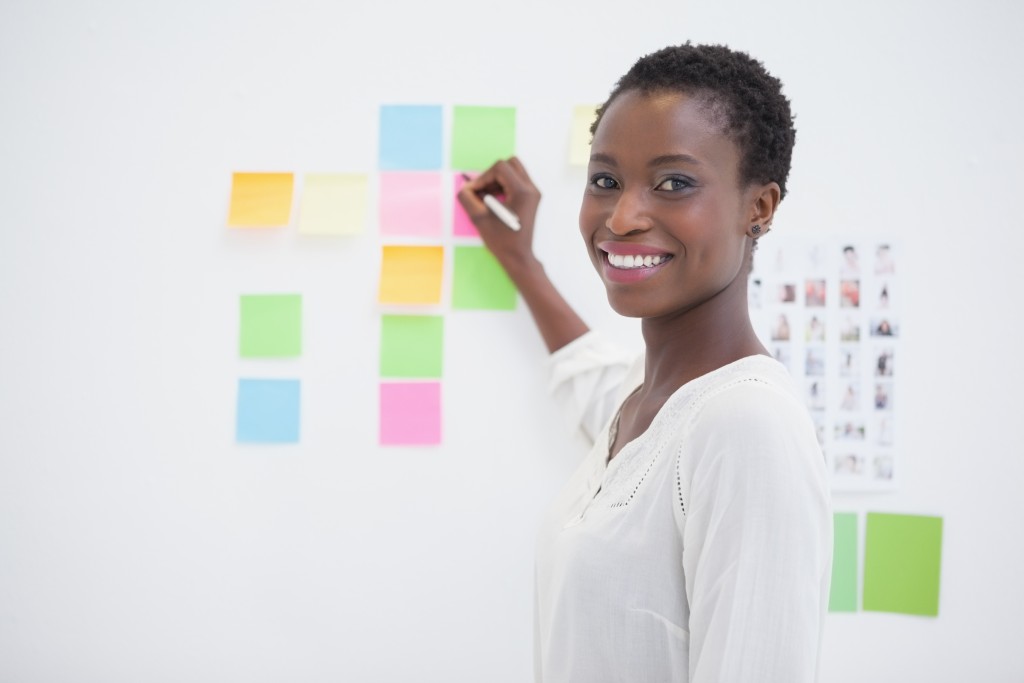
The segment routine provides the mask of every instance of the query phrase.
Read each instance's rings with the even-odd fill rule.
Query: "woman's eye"
[[[617,185],[616,181],[612,178],[608,176],[597,176],[590,181],[595,186],[601,189],[614,189]]]
[[[688,188],[692,185],[687,179],[679,177],[672,177],[666,179],[655,188],[656,190],[669,191],[676,191]]]

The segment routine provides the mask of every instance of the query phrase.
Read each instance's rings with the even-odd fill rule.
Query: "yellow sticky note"
[[[570,136],[569,164],[579,166],[585,166],[589,165],[591,136],[590,128],[596,117],[597,105],[577,105],[573,110],[572,122]]]
[[[228,223],[232,227],[263,227],[286,226],[290,219],[293,188],[293,173],[246,173],[233,173]]]
[[[384,246],[378,298],[381,304],[408,304],[419,305],[440,303],[444,257],[443,246]]]
[[[368,180],[366,174],[348,173],[311,173],[305,175],[299,214],[299,233],[314,235],[340,235],[361,233],[365,231],[368,188]]]

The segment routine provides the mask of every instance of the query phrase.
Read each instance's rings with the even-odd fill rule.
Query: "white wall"
[[[823,681],[1018,681],[1024,675],[1015,637],[1024,555],[1015,528],[1024,461],[1010,432],[1021,410],[1015,274],[1024,242],[1020,225],[1022,8],[1014,2],[716,3],[421,3],[149,2],[6,2],[0,13],[0,681],[525,681],[531,678],[532,536],[539,513],[583,447],[560,426],[543,391],[542,347],[525,313],[446,313],[445,445],[433,450],[376,447],[377,236],[311,241],[293,233],[229,234],[224,225],[232,170],[376,171],[376,112],[381,103],[508,104],[519,106],[519,151],[545,192],[538,246],[553,277],[590,322],[626,344],[638,345],[634,324],[610,316],[574,230],[583,171],[565,166],[569,107],[600,99],[638,55],[679,41],[722,42],[752,52],[785,82],[799,119],[792,185],[775,230],[885,234],[901,239],[906,287],[899,432],[904,475],[899,493],[836,497],[836,510],[941,514],[945,521],[940,617],[929,619],[865,613],[829,616]],[[304,382],[303,439],[299,447],[244,448],[233,443],[235,382],[256,373],[297,375]],[[244,362],[237,358],[237,295],[257,291],[300,291],[306,298],[303,358],[285,364]],[[525,427],[495,437],[511,414]]]

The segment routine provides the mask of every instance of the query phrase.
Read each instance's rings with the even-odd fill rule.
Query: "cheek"
[[[580,232],[585,238],[594,232],[594,203],[586,192],[582,199],[579,214],[578,223]]]
[[[578,222],[579,230],[582,237],[589,245],[593,236],[603,223],[598,204],[588,195],[584,195],[581,205]]]

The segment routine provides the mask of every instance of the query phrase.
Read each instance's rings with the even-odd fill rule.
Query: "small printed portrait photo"
[[[825,433],[825,420],[823,412],[813,412],[811,415],[819,445],[824,445]]]
[[[861,325],[859,319],[851,316],[846,316],[842,323],[839,336],[841,341],[848,342],[855,342],[860,340],[861,336]]]
[[[860,280],[849,280],[845,279],[840,281],[840,307],[845,308],[856,308],[860,306]]]
[[[794,283],[782,283],[778,285],[777,292],[777,299],[778,303],[795,303],[797,296],[797,285]]]
[[[858,345],[847,344],[841,346],[839,350],[839,375],[845,377],[853,377],[859,375],[860,365],[860,349]]]
[[[788,345],[777,345],[773,347],[772,352],[773,357],[788,369],[791,369],[791,350]]]
[[[885,317],[872,318],[870,325],[870,330],[871,336],[884,337],[894,337],[898,336],[898,327],[894,321]]]
[[[805,335],[805,340],[812,342],[820,342],[825,340],[825,324],[819,316],[814,315],[808,320]]]
[[[780,313],[772,327],[771,332],[771,339],[774,341],[789,341],[791,337],[790,327],[788,317],[784,314]]]
[[[760,261],[762,265],[766,263],[770,263],[770,269],[777,273],[785,272],[787,265],[787,258],[786,249],[780,245],[774,248],[770,255],[764,252],[765,246],[759,247],[759,255],[756,261]]]
[[[750,281],[750,285],[748,289],[748,306],[752,309],[760,309],[762,306],[762,280],[759,278],[755,278]]]
[[[842,249],[842,258],[840,268],[840,273],[842,277],[858,276],[860,272],[859,255],[854,245],[845,245]]]
[[[884,281],[879,283],[877,289],[877,295],[875,301],[875,306],[881,310],[888,310],[890,307],[890,297],[891,295],[889,282]]]
[[[810,346],[806,348],[805,365],[805,375],[810,376],[823,376],[825,373],[825,351],[823,347],[819,346]]]
[[[859,383],[854,381],[844,382],[840,403],[840,409],[846,411],[851,411],[858,410],[860,406],[860,396]]]
[[[826,400],[824,380],[820,378],[812,378],[807,379],[806,391],[807,403],[808,408],[815,410],[822,410],[825,408]]]
[[[891,446],[894,442],[892,417],[886,414],[881,414],[874,419],[871,426],[871,438],[872,442],[880,446]]]
[[[822,307],[826,305],[826,281],[823,279],[807,279],[805,282],[805,305],[808,307]]]
[[[891,481],[893,477],[893,459],[891,455],[876,455],[873,459],[872,474],[875,480],[886,481]]]
[[[863,422],[851,420],[835,424],[834,433],[834,438],[838,441],[864,441],[866,430]]]
[[[877,245],[875,250],[874,271],[877,274],[891,274],[895,272],[895,268],[891,245],[883,243]]]
[[[893,382],[875,382],[874,403],[875,410],[892,410],[893,406]]]
[[[826,251],[823,245],[815,243],[807,247],[806,252],[806,267],[811,271],[821,271],[825,263]]]
[[[860,454],[848,452],[841,452],[834,458],[833,465],[833,472],[838,476],[844,477],[851,476],[862,476],[865,470],[864,457]]]
[[[875,366],[875,375],[879,377],[889,377],[893,376],[893,349],[889,348],[878,349]]]

